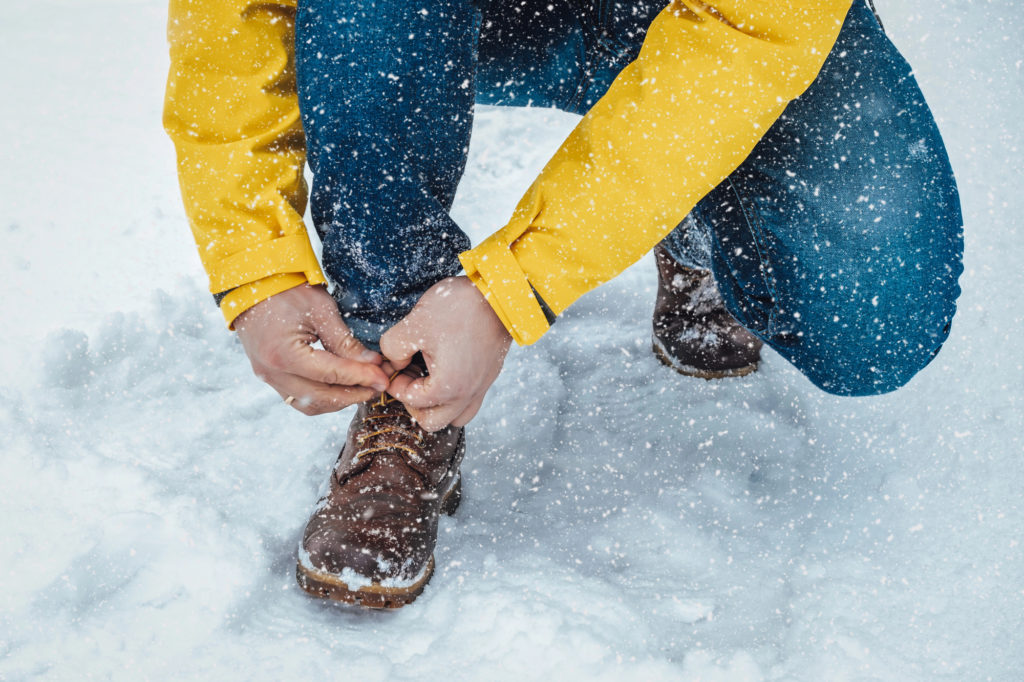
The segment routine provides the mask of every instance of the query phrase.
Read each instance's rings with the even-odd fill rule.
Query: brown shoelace
[[[354,466],[365,461],[365,465],[338,478],[338,483],[342,484],[350,477],[372,465],[372,460],[380,453],[396,454],[422,480],[424,485],[429,487],[430,483],[427,471],[423,468],[424,460],[421,447],[426,439],[425,431],[414,422],[399,400],[384,392],[370,407],[371,412],[385,410],[383,414],[369,414],[363,419],[355,439],[356,444],[359,448],[350,463]],[[391,378],[397,377],[398,371]]]
[[[378,427],[370,424],[369,429],[377,429],[364,434],[359,435],[356,440],[358,445],[363,446],[370,438],[391,433],[400,434],[412,440],[412,444],[400,442],[391,442],[364,447],[357,451],[353,458],[353,463],[357,462],[366,455],[385,450],[400,449],[406,452],[413,461],[418,463],[423,461],[418,446],[422,445],[425,437],[422,431],[418,426],[411,430],[400,424],[389,425],[384,424]],[[400,419],[402,415],[396,412],[366,416],[362,423],[364,428],[371,421],[386,419]],[[382,408],[400,401],[383,392],[374,406]]]

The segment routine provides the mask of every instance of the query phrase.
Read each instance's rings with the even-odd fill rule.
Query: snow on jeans
[[[886,36],[866,3],[856,0],[835,45],[813,86],[789,107],[745,161],[728,179],[711,192],[662,244],[684,264],[711,269],[730,313],[823,389],[841,395],[871,395],[896,389],[929,363],[949,333],[962,269],[962,221],[955,181],[939,132],[909,67]],[[357,336],[370,343],[405,314],[429,285],[460,270],[457,254],[469,248],[469,240],[448,215],[466,161],[474,103],[552,107],[582,114],[604,93],[617,73],[638,54],[648,24],[662,7],[662,3],[572,0],[472,3],[467,0],[301,0],[296,31],[298,90],[313,177],[312,214],[324,245],[323,266],[335,283],[339,307]]]

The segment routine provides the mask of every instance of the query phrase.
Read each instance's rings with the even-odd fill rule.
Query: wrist
[[[500,338],[510,344],[513,338],[498,310],[491,303],[487,295],[468,277],[461,276],[457,278],[464,282],[463,286],[472,298],[481,317],[486,320],[484,326],[490,328]]]
[[[251,283],[242,285],[225,293],[220,303],[220,309],[230,329],[235,330],[240,317],[258,304],[282,292],[307,284],[320,284],[320,282],[310,282],[304,273],[282,273],[269,276]]]
[[[489,293],[479,287],[473,279],[460,275],[457,279],[465,282],[464,287],[470,294],[480,312],[481,317],[487,320],[487,326],[491,327],[500,338],[507,339],[510,343],[514,338],[506,320],[502,315],[500,308],[492,303]]]

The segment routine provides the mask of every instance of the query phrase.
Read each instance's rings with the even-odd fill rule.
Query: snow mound
[[[746,378],[711,382],[678,376],[652,357],[649,330],[655,280],[650,258],[573,307],[537,345],[515,351],[468,434],[464,501],[456,517],[442,520],[435,577],[415,604],[394,613],[367,612],[310,599],[294,582],[297,540],[343,440],[352,411],[307,419],[255,378],[201,285],[174,182],[170,147],[157,126],[164,75],[164,4],[152,0],[18,4],[4,28],[7,63],[29,65],[11,73],[0,128],[13,143],[1,185],[5,203],[0,262],[7,277],[0,333],[0,571],[0,679],[574,679],[617,680],[1017,680],[1024,665],[1024,567],[1020,548],[1024,371],[1017,348],[1022,327],[1021,168],[1020,10],[1010,1],[971,5],[900,0],[883,17],[910,59],[941,122],[963,190],[969,252],[960,312],[944,352],[904,390],[871,400],[825,396],[769,350],[760,371]],[[454,215],[477,242],[493,230],[575,120],[557,112],[480,108],[471,157]],[[53,83],[42,102],[38,83]]]

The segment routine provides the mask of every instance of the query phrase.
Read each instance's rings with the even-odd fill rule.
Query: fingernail
[[[359,355],[359,359],[361,362],[370,363],[377,361],[380,357],[376,352],[369,350],[365,350]]]
[[[373,384],[373,388],[378,391],[383,392],[387,390],[388,386],[387,382],[376,382]]]

